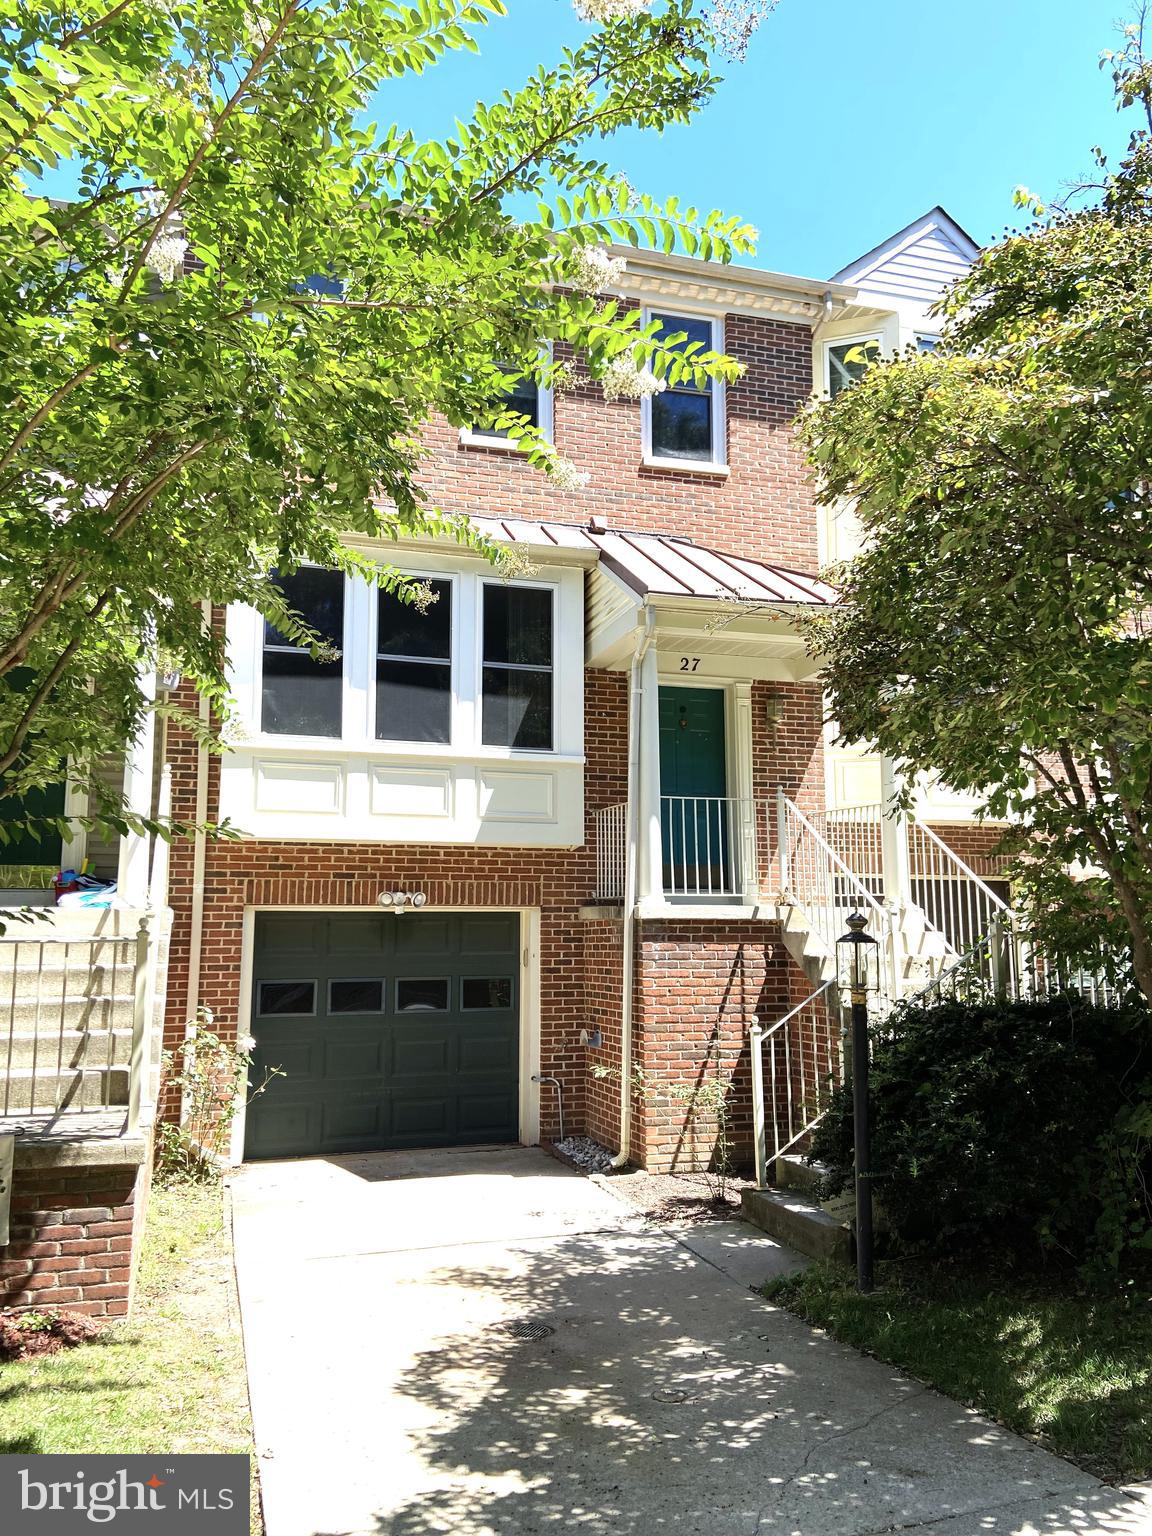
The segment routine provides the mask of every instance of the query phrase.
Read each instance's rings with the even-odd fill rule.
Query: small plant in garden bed
[[[97,1338],[102,1331],[100,1326],[87,1317],[62,1312],[33,1310],[22,1312],[0,1311],[0,1361],[10,1361],[37,1355],[53,1354]]]
[[[242,1086],[248,1079],[252,1061],[250,1052],[255,1042],[249,1038],[234,1042],[227,1041],[210,1029],[214,1019],[209,1009],[202,1009],[181,1047],[163,1052],[160,1098],[180,1103],[180,1122],[164,1121],[158,1129],[157,1175],[163,1183],[212,1182],[220,1178],[226,1158]],[[281,1070],[273,1068],[247,1097],[250,1103]]]

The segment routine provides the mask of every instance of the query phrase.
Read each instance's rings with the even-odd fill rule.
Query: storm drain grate
[[[521,1319],[507,1322],[499,1325],[501,1331],[518,1341],[527,1342],[539,1342],[556,1332],[554,1327],[540,1321]]]

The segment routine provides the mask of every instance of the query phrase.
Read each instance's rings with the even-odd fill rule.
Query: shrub
[[[1152,1156],[1152,1032],[1144,1008],[1100,1008],[1073,994],[1032,1001],[946,1002],[901,1010],[874,1036],[871,1085],[873,1166],[891,1232],[901,1245],[958,1245],[1015,1250],[1022,1256],[1056,1248],[1082,1264],[1116,1266],[1127,1251],[1152,1248]],[[850,1084],[836,1089],[827,1116],[815,1133],[810,1156],[828,1164],[827,1194],[839,1193],[852,1179],[852,1113]]]

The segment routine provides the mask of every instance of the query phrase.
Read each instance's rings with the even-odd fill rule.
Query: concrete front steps
[[[776,1184],[775,1188],[745,1189],[742,1193],[742,1212],[745,1218],[782,1243],[809,1257],[850,1265],[855,1259],[852,1225],[845,1217],[847,1202],[841,1199],[823,1206],[814,1199],[813,1192],[823,1173],[820,1165],[811,1165],[800,1156],[786,1155],[777,1158],[775,1164]]]

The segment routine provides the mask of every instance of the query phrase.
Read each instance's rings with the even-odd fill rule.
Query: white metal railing
[[[883,806],[877,803],[840,808],[811,814],[809,818],[813,825],[822,832],[831,847],[878,901],[884,900],[885,889],[883,835]]]
[[[626,802],[621,802],[596,811],[596,876],[595,899],[599,901],[614,901],[623,899],[627,850]]]
[[[742,892],[741,846],[745,825],[752,813],[751,803],[725,797],[699,796],[661,796],[661,833],[663,864],[663,885],[665,894],[679,897],[740,899]]]
[[[779,1157],[798,1144],[824,1117],[833,1088],[843,1078],[843,1022],[835,980],[828,981],[766,1030],[756,1021],[750,1031],[754,1140],[757,1184],[762,1187],[767,1181],[768,1167]]]
[[[780,790],[777,795],[777,843],[780,861],[781,889],[785,901],[799,909],[811,932],[815,934],[830,959],[835,962],[836,943],[844,931],[845,918],[855,909],[867,917],[870,934],[880,943],[879,990],[882,1001],[895,1002],[897,990],[893,928],[889,912],[870,888],[849,866],[813,822]]]
[[[1062,992],[1076,992],[1100,1007],[1116,1006],[1124,1000],[1127,989],[1116,981],[1103,953],[1098,967],[1068,965],[1048,957],[1034,947],[1009,915],[993,917],[986,933],[936,977],[907,1000],[921,1006],[940,1001],[977,1001],[997,994],[1013,998],[1040,997]]]
[[[152,1094],[150,1063],[156,1009],[158,944],[155,917],[147,912],[135,932],[77,936],[9,931],[0,936],[0,1116],[46,1118],[100,1114],[123,1110],[127,1130],[132,1134],[148,1119]]]
[[[912,898],[923,913],[928,924],[943,936],[952,951],[958,955],[966,952],[988,935],[994,923],[1010,929],[1013,919],[1009,905],[930,827],[914,818],[907,818],[908,864]]]

